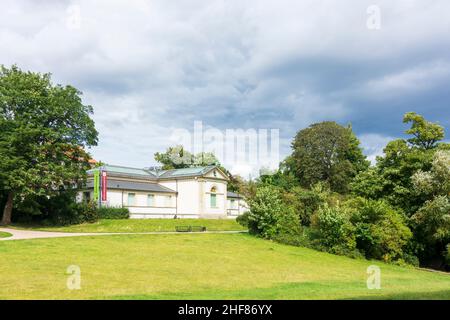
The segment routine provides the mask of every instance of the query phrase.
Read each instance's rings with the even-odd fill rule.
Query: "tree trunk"
[[[8,194],[7,201],[4,208],[2,220],[0,224],[5,225],[9,225],[11,222],[12,213],[13,205],[13,199],[14,195],[12,191],[11,190]]]

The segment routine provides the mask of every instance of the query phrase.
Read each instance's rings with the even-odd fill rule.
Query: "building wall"
[[[231,198],[227,200],[227,213],[229,218],[235,218],[240,215],[241,215],[249,210],[248,207],[247,203],[242,199],[235,198]],[[234,203],[231,202],[234,200]]]
[[[180,179],[176,181],[161,181],[160,184],[178,192],[176,202],[177,209],[177,213],[181,215],[199,215],[199,200],[200,196],[198,186],[199,183],[197,179]]]
[[[224,175],[218,170],[210,171],[204,178],[196,178],[158,181],[158,184],[178,192],[177,195],[169,193],[163,193],[141,192],[129,190],[119,190],[109,189],[107,193],[107,202],[103,204],[110,207],[128,207],[131,214],[131,218],[174,218],[175,216],[179,218],[234,218],[238,215],[246,211],[245,207],[242,200],[236,199],[236,208],[231,208],[231,201],[227,197],[227,182]],[[128,193],[135,193],[135,202],[131,205],[128,204]],[[152,206],[148,206],[147,201],[148,194],[154,194],[154,202]],[[216,206],[212,206],[211,199],[213,193],[216,197]],[[170,195],[172,198],[171,204],[167,204],[164,197]],[[153,183],[154,182],[140,180],[143,182]],[[91,191],[91,198],[93,194]]]
[[[206,218],[225,218],[227,215],[227,196],[226,198],[227,191],[227,182],[222,180],[218,180],[210,179],[205,178],[200,180],[201,188],[200,188],[202,196],[200,200],[202,207],[200,214]],[[211,204],[211,198],[212,194],[216,196],[216,205],[214,208]],[[213,192],[213,188],[215,188],[215,192]]]

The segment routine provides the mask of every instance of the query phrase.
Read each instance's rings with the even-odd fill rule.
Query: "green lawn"
[[[94,223],[90,223],[60,227],[17,225],[13,226],[17,228],[47,231],[74,232],[148,232],[152,232],[175,231],[175,227],[188,225],[193,226],[206,226],[208,231],[222,231],[247,230],[232,219],[140,219],[136,220],[132,219],[124,220],[112,220],[104,219]]]
[[[0,238],[5,238],[13,236],[11,234],[6,232],[1,232],[0,230]]]
[[[121,235],[97,237],[81,237],[11,241],[0,241],[0,274],[9,276],[0,277],[0,299],[219,299],[406,299],[450,299],[450,275],[389,265],[376,261],[355,260],[323,253],[308,249],[282,245],[253,237],[247,234],[186,234],[162,235]],[[370,290],[366,288],[367,266],[377,264],[381,269],[381,290]],[[68,276],[65,272],[70,264],[81,267],[81,290],[69,290],[66,286]]]

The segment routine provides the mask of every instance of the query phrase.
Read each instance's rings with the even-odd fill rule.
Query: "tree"
[[[0,67],[0,187],[7,196],[2,219],[2,224],[7,224],[11,222],[14,199],[22,199],[30,195],[49,195],[63,188],[69,188],[82,182],[85,178],[85,171],[90,168],[89,162],[90,156],[84,149],[97,144],[97,132],[90,116],[93,112],[92,106],[82,104],[81,92],[72,86],[54,85],[51,81],[51,75],[22,71],[16,65],[10,68]]]
[[[412,234],[406,223],[404,216],[386,202],[382,200],[368,200],[361,198],[357,198],[351,200],[346,204],[352,212],[350,220],[355,228],[356,241],[358,250],[364,253],[367,259],[380,259],[386,261],[391,261],[400,259],[403,255],[403,249],[407,244],[411,238]]]
[[[248,226],[251,233],[256,234],[269,239],[273,238],[282,231],[286,232],[287,226],[294,224],[299,227],[300,223],[298,217],[291,207],[286,205],[282,200],[280,191],[277,187],[266,185],[264,185],[257,188],[255,196],[248,201],[250,210],[248,213]]]
[[[384,157],[378,157],[375,176],[380,183],[381,191],[377,193],[379,199],[387,199],[393,205],[405,211],[409,217],[423,204],[426,199],[418,195],[414,191],[411,178],[417,171],[422,170],[426,171],[430,169],[434,150],[430,150],[416,148],[409,146],[406,140],[399,139],[389,143],[384,150]]]
[[[438,263],[437,267],[442,267],[442,265],[445,260],[445,252],[446,248],[450,243],[450,201],[448,196],[437,196],[432,200],[428,201],[411,217],[414,224],[415,238],[418,244],[421,261],[427,263]]]
[[[419,251],[423,261],[428,261],[432,260],[439,261],[446,261],[445,252],[450,240],[450,151],[438,151],[433,155],[432,168],[428,171],[419,170],[412,178],[413,189],[418,195],[426,198],[427,200],[423,205],[412,217],[413,224],[415,228],[415,237],[420,249]]]
[[[298,132],[292,144],[293,152],[290,162],[292,167],[291,169],[295,174],[302,186],[308,188],[321,181],[326,181],[330,186],[332,191],[343,193],[348,192],[348,185],[354,176],[359,172],[368,168],[369,164],[362,152],[359,141],[354,134],[351,127],[343,127],[334,122],[324,122],[315,124],[307,128]]]
[[[450,151],[444,150],[439,150],[434,154],[432,162],[432,168],[428,171],[424,171],[420,170],[415,173],[412,177],[412,181],[415,191],[419,194],[426,195],[431,197],[441,195],[445,196],[450,194]]]
[[[377,164],[373,175],[379,183],[378,186],[372,184],[373,188],[367,190],[372,193],[372,198],[380,199],[385,198],[393,205],[405,211],[409,217],[413,214],[429,199],[423,194],[418,193],[414,190],[412,177],[418,172],[428,172],[431,168],[434,154],[439,151],[444,151],[449,149],[450,145],[445,143],[439,143],[444,137],[444,130],[440,125],[434,124],[424,119],[421,115],[411,112],[404,115],[404,122],[408,123],[412,123],[411,128],[405,132],[413,136],[408,139],[400,139],[389,142],[384,151],[384,157],[377,157]],[[361,191],[362,181],[354,181],[353,187],[353,191],[360,195],[365,195]],[[365,181],[366,187],[370,184]],[[378,189],[381,185],[381,191]]]
[[[405,114],[403,121],[405,123],[412,123],[411,128],[406,131],[407,134],[413,135],[414,136],[407,141],[413,146],[425,149],[431,149],[436,147],[436,143],[444,139],[444,128],[438,124],[430,122],[424,119],[424,117],[413,112],[410,112]]]
[[[170,147],[163,153],[155,152],[154,159],[159,163],[163,164],[163,170],[178,169],[182,168],[197,167],[207,166],[214,165],[221,167],[221,169],[225,169],[221,165],[219,161],[213,153],[209,152],[201,152],[197,154],[193,154],[188,151],[181,145],[176,145],[178,146]]]
[[[347,210],[340,206],[331,207],[326,204],[319,208],[318,212],[312,217],[312,227],[313,243],[315,243],[318,249],[332,253],[342,255],[351,255],[355,253],[356,245],[354,230],[354,228],[350,221],[350,216]]]
[[[170,147],[163,153],[158,153],[160,152],[155,153],[154,158],[155,160],[163,165],[162,169],[165,170],[175,169],[186,168],[193,166],[194,161],[194,157],[191,153],[184,149],[184,147],[180,145],[174,147]]]
[[[382,193],[383,189],[384,181],[382,176],[375,167],[371,167],[364,171],[360,172],[354,179],[350,185],[350,189],[354,195],[362,197],[369,199],[378,199]]]

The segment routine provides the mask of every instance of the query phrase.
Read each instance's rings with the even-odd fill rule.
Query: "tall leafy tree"
[[[444,129],[441,125],[427,121],[424,117],[414,112],[410,112],[405,114],[403,121],[405,123],[411,123],[411,128],[406,131],[406,133],[414,136],[407,140],[412,145],[420,148],[427,149],[432,149],[436,147],[436,143],[444,139]]]
[[[412,220],[415,231],[415,237],[419,250],[419,255],[423,261],[431,261],[438,262],[440,268],[445,262],[445,254],[446,248],[450,243],[450,151],[439,151],[434,154],[431,170],[427,171],[419,171],[414,174],[412,178],[413,188],[416,193],[427,199],[423,206],[412,216]]]
[[[370,171],[359,174],[352,184],[352,190],[355,194],[376,199],[386,198],[392,205],[403,210],[409,216],[415,213],[423,204],[428,199],[422,194],[415,193],[412,183],[412,178],[415,173],[419,171],[429,171],[432,166],[433,157],[436,152],[440,150],[448,150],[450,145],[445,143],[440,142],[444,137],[444,128],[437,124],[427,121],[421,115],[411,112],[404,115],[404,123],[411,123],[411,127],[405,132],[411,136],[406,139],[399,139],[389,142],[384,150],[384,156],[377,158],[377,166]]]
[[[51,75],[22,71],[16,65],[9,68],[0,66],[0,188],[6,196],[6,203],[3,211],[2,224],[10,224],[15,200],[21,200],[30,195],[49,195],[63,188],[69,188],[83,181],[85,177],[85,170],[89,168],[89,155],[84,151],[85,147],[96,145],[98,133],[90,116],[93,112],[92,106],[82,104],[81,92],[72,86],[54,85],[51,81]]]
[[[330,186],[333,191],[344,193],[348,191],[348,186],[353,177],[359,172],[368,168],[369,164],[362,152],[359,141],[353,132],[351,127],[344,127],[334,122],[323,122],[314,124],[309,127],[298,132],[292,144],[293,152],[290,161],[291,165],[291,169],[299,180],[301,185],[305,187],[309,187],[321,181],[326,181]]]

